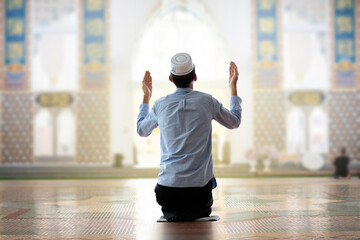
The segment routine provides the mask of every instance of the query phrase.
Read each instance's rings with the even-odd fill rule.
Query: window
[[[77,1],[36,0],[33,0],[31,6],[31,47],[32,50],[31,55],[32,60],[31,69],[31,79],[32,89],[36,91],[70,91],[78,89],[78,55],[79,51],[78,40],[78,24]]]
[[[309,147],[310,152],[321,153],[327,153],[328,151],[328,127],[327,116],[323,109],[319,108],[315,108],[311,113],[309,119]]]
[[[57,155],[60,156],[72,156],[74,155],[75,147],[75,120],[73,114],[70,110],[62,110],[58,116],[57,121]]]
[[[283,60],[284,68],[284,89],[313,89],[315,88],[326,89],[330,86],[329,82],[328,43],[328,1],[323,0],[313,1],[307,0],[303,1],[293,0],[283,0],[283,48],[284,54]]]
[[[53,122],[51,114],[46,110],[41,110],[36,114],[34,122],[34,129],[35,147],[34,152],[35,150],[35,156],[51,156],[54,154],[53,141]]]
[[[306,130],[306,124],[305,115],[300,109],[296,108],[293,108],[289,113],[286,120],[287,128],[287,152],[291,154],[297,154],[304,153],[306,149],[306,136],[305,138]]]
[[[163,81],[167,82],[170,69],[170,60],[173,55],[179,52],[187,52],[192,56],[196,69],[197,75],[202,79],[206,79],[206,81],[216,81],[223,80],[228,73],[228,62],[225,55],[224,46],[214,25],[212,20],[203,5],[197,1],[193,1],[198,4],[187,2],[177,8],[173,9],[171,1],[166,1],[169,3],[163,3],[165,9],[159,8],[151,17],[146,27],[138,44],[137,52],[135,54],[132,71],[132,76],[134,81],[141,81],[145,70],[151,70],[153,78],[157,81]]]

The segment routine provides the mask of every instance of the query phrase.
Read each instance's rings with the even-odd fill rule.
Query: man
[[[231,96],[230,111],[225,108],[214,98],[210,95],[193,90],[194,83],[197,79],[195,68],[190,55],[185,53],[178,53],[171,60],[171,70],[169,78],[177,87],[175,92],[157,100],[149,114],[149,103],[152,93],[152,78],[149,71],[145,72],[142,87],[144,94],[137,121],[137,131],[140,136],[148,136],[158,125],[160,129],[161,161],[160,166],[160,172],[158,176],[158,183],[155,188],[157,202],[162,206],[162,211],[166,220],[171,222],[176,221],[192,221],[198,218],[210,216],[213,201],[212,194],[212,189],[216,187],[216,181],[214,177],[211,147],[212,120],[215,120],[224,126],[231,129],[239,127],[241,120],[241,98],[237,96],[237,88],[238,72],[236,64],[231,61],[229,71],[229,84]]]
[[[348,169],[348,167],[350,160],[346,153],[346,148],[342,148],[341,151],[341,155],[335,158],[334,163],[335,169],[334,178],[341,179],[350,179],[350,173]]]

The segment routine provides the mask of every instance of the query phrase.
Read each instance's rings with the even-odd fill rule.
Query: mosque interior
[[[359,215],[360,169],[360,0],[227,0],[223,1],[205,0],[0,0],[0,238],[13,239],[184,239],[358,239],[360,235]],[[220,221],[176,224],[156,223],[161,212],[155,201],[153,190],[159,170],[160,148],[160,130],[156,128],[148,138],[139,137],[136,132],[136,120],[142,97],[141,82],[145,71],[149,70],[153,77],[153,96],[150,105],[157,99],[174,91],[176,87],[168,80],[171,56],[178,52],[188,52],[193,58],[198,79],[194,84],[196,90],[210,93],[228,108],[231,101],[227,83],[229,62],[234,61],[239,67],[238,93],[242,100],[243,116],[239,129],[229,130],[214,122],[212,126],[212,154],[215,174],[219,179],[219,186],[214,192],[213,214],[220,216]],[[350,160],[351,179],[342,181],[331,179],[334,170],[333,161],[344,147]]]

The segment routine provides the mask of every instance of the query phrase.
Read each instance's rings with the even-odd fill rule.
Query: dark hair
[[[195,66],[194,69],[189,73],[185,75],[181,75],[181,76],[170,73],[171,77],[171,79],[175,85],[179,88],[187,88],[189,87],[191,82],[195,79]]]

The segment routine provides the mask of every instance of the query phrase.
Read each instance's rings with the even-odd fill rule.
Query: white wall
[[[130,1],[120,0],[113,0],[111,3],[111,17],[110,21],[111,33],[111,95],[112,111],[111,116],[112,138],[112,153],[122,152],[125,156],[124,164],[132,164],[132,153],[133,131],[135,130],[136,122],[132,117],[131,72],[131,62],[136,44],[140,37],[146,22],[151,13],[160,2],[157,0],[134,0]],[[238,64],[240,75],[238,89],[239,96],[243,98],[243,115],[242,124],[239,129],[230,132],[231,148],[231,159],[232,163],[244,162],[244,153],[252,144],[253,139],[252,110],[252,92],[251,69],[251,11],[250,0],[244,0],[240,1],[236,0],[208,0],[202,2],[208,9],[214,20],[217,24],[225,45],[229,58]],[[230,101],[218,99],[226,104]],[[226,82],[223,87],[227,87]],[[140,104],[143,99],[139,99]]]

